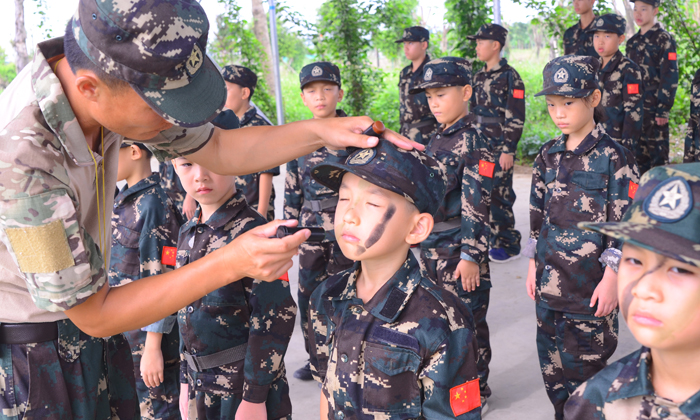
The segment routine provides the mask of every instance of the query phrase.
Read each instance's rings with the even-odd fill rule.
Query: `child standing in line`
[[[617,268],[620,256],[619,242],[614,238],[583,230],[576,225],[580,222],[619,221],[629,205],[637,187],[638,175],[633,153],[609,137],[600,124],[596,125],[596,109],[602,97],[596,77],[599,69],[599,59],[586,56],[563,56],[550,61],[543,70],[544,89],[535,96],[545,95],[550,116],[563,134],[545,144],[538,153],[534,165],[530,205],[531,232],[525,255],[531,258],[526,283],[528,295],[536,301],[538,354],[547,393],[554,407],[556,419],[562,419],[564,405],[570,394],[583,382],[605,367],[607,361],[617,347],[618,324],[617,311]]]
[[[684,156],[684,162],[700,162],[700,69],[698,69],[692,82],[691,92],[690,115],[685,143]]]

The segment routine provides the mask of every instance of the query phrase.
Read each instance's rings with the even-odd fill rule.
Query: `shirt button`
[[[555,187],[555,192],[560,193],[562,191],[561,188],[557,187],[556,189]]]
[[[545,267],[545,271],[546,270],[548,271],[552,269],[551,265],[546,265]]]
[[[442,138],[440,137],[442,136],[438,134],[436,137],[438,139]]]
[[[337,411],[336,416],[337,419],[342,420],[346,417],[345,416],[344,412],[340,411]]]
[[[196,354],[197,350],[196,349],[192,349],[191,352],[191,354]]]
[[[202,381],[199,379],[197,379],[196,384],[201,387],[202,385]]]
[[[550,228],[553,232],[554,230],[555,232],[556,228],[555,226],[551,226]]]
[[[188,306],[187,308],[187,312],[190,313],[190,314],[194,312],[194,310],[193,306]]]
[[[341,360],[343,363],[347,363],[348,359],[347,355],[346,354],[342,354],[341,356]]]
[[[204,231],[205,230],[201,227],[198,227],[197,229],[197,233],[202,234]]]
[[[658,408],[657,406],[657,412],[660,418],[666,418],[670,416],[670,412],[667,407],[663,406],[659,406]]]

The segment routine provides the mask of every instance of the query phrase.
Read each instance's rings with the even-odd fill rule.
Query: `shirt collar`
[[[120,204],[127,199],[159,184],[161,179],[159,173],[154,172],[147,177],[138,182],[134,185],[130,187],[127,185],[124,186],[115,199],[115,206]]]
[[[441,131],[440,134],[447,136],[451,135],[458,131],[471,126],[471,119],[470,114],[468,114],[459,120],[454,124],[448,128]]]
[[[616,69],[623,57],[622,53],[618,50],[606,65],[602,69],[601,71],[605,73],[609,73]],[[600,58],[600,62],[602,66],[602,58]]]
[[[240,121],[240,126],[243,126],[248,123],[254,118],[257,113],[257,109],[253,106],[251,106],[245,113],[243,117]]]
[[[605,134],[605,128],[599,123],[584,139],[572,153],[578,155],[583,155],[589,151],[602,139]],[[569,135],[561,135],[557,140],[553,146],[549,149],[548,154],[566,152],[566,142]]]
[[[507,64],[507,59],[505,58],[501,58],[497,64],[490,70],[486,70],[486,66],[485,66],[479,71],[481,72],[494,73],[498,71],[501,71]]]
[[[418,68],[414,73],[413,69],[412,64],[409,64],[408,69],[409,67],[409,74],[422,74],[424,66],[430,61],[430,57],[427,53],[423,60]]]
[[[208,220],[200,222],[202,209],[200,205],[198,205],[195,211],[194,217],[186,222],[183,226],[183,232],[188,231],[200,224],[205,224],[213,229],[219,229],[236,217],[247,205],[247,203],[243,194],[240,190],[237,190],[235,194],[224,204],[217,209],[209,218]]]

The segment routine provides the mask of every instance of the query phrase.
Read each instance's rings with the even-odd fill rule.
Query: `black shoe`
[[[308,361],[305,365],[294,372],[294,378],[302,380],[307,381],[313,380],[313,378],[310,367],[310,363]]]

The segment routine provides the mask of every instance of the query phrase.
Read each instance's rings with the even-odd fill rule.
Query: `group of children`
[[[474,75],[467,59],[409,56],[418,66],[406,70],[401,102],[422,94],[432,115],[410,121],[437,123],[424,152],[403,150],[383,139],[373,149],[333,150],[323,148],[287,164],[284,217],[299,220],[299,226],[322,226],[326,232],[323,241],[303,244],[299,251],[299,289],[296,304],[286,281],[261,282],[248,278],[216,290],[161,321],[126,335],[133,352],[142,418],[290,419],[292,411],[284,359],[298,311],[310,362],[294,373],[297,378],[321,382],[321,419],[480,418],[487,410],[490,346],[487,319],[490,284],[489,261],[506,261],[520,254],[520,234],[514,228],[513,158],[525,121],[525,87],[519,75],[500,55],[508,33],[501,25],[487,24],[474,35],[478,58],[487,65]],[[546,389],[558,419],[698,418],[699,379],[698,348],[700,337],[700,229],[700,163],[649,170],[664,163],[662,142],[675,86],[666,73],[675,67],[676,56],[656,45],[665,58],[654,67],[630,54],[637,38],[665,33],[652,21],[659,7],[638,1],[641,31],[628,41],[628,59],[617,50],[624,39],[625,20],[615,14],[596,17],[577,34],[589,34],[598,57],[570,54],[550,61],[543,71],[543,90],[550,116],[562,135],[546,143],[535,158],[530,204],[531,234],[521,254],[530,258],[526,291],[536,303],[538,353]],[[240,178],[221,176],[181,157],[162,167],[163,179],[150,171],[150,152],[139,143],[125,142],[119,156],[119,178],[127,182],[115,201],[110,285],[114,287],[193,262],[274,216],[272,178],[280,168]],[[340,72],[333,63],[318,62],[305,66],[300,73],[301,98],[316,119],[346,116],[337,106],[343,97]],[[247,68],[231,65],[223,69],[228,91],[227,108],[216,123],[224,129],[269,124],[250,103],[258,77]],[[618,304],[634,335],[646,347],[606,368],[617,345]],[[692,112],[686,143],[686,161],[699,161],[700,69],[693,83]],[[399,42],[423,44],[429,37],[417,28],[408,28]],[[179,196],[165,191],[159,183],[181,186]],[[424,136],[424,125],[409,127],[413,136]]]

